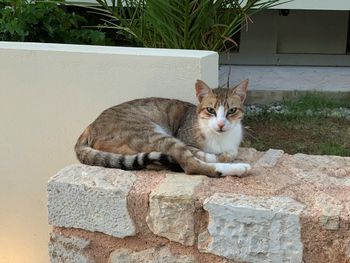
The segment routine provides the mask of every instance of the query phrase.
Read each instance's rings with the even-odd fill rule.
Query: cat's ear
[[[210,93],[211,93],[211,89],[210,88],[206,83],[201,80],[197,80],[195,85],[196,95],[200,103],[202,99]]]
[[[248,84],[249,80],[247,79],[243,81],[235,87],[232,88],[232,93],[239,96],[243,104],[244,100],[245,101],[247,93]]]

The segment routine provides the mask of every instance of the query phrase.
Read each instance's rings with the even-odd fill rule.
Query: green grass
[[[294,154],[299,152],[308,154],[327,155],[350,156],[350,119],[321,116],[310,116],[304,113],[309,110],[320,110],[326,108],[332,109],[349,106],[349,102],[336,102],[318,95],[309,94],[296,101],[284,102],[290,112],[286,114],[267,113],[266,111],[257,115],[246,115],[243,123],[246,128],[245,137],[243,146],[255,148],[262,151],[268,150],[269,148],[282,149],[287,153]]]
[[[350,103],[349,98],[338,99],[336,100],[332,98],[320,95],[321,94],[311,92],[307,93],[303,96],[297,100],[287,101],[283,103],[288,107],[290,111],[295,113],[300,112],[304,112],[308,110],[321,110],[325,108],[332,109],[342,107],[350,107]]]

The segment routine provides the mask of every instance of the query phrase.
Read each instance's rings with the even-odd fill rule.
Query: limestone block
[[[254,161],[256,157],[256,156],[260,154],[256,149],[252,148],[241,147],[238,149],[238,153],[236,159],[245,162],[250,163]]]
[[[285,151],[281,150],[269,149],[256,163],[254,166],[255,167],[264,167],[269,168],[274,167],[282,156],[283,156],[284,152]]]
[[[257,263],[272,262],[302,262],[303,246],[301,240],[301,230],[299,216],[305,206],[288,197],[258,197],[233,194],[215,194],[204,201],[204,209],[209,212],[209,222],[207,231],[200,234],[198,240],[198,247],[201,252],[206,252],[222,256],[226,258],[240,261]]]
[[[298,153],[283,161],[283,165],[294,171],[297,175],[302,178],[309,183],[323,187],[350,187],[350,157],[331,156],[323,155],[309,155]]]
[[[88,258],[84,253],[84,249],[89,245],[90,242],[91,241],[76,237],[67,237],[60,235],[56,233],[50,233],[49,251],[50,263],[63,263],[61,262],[70,263],[93,263],[94,261]]]
[[[350,158],[348,157],[333,156],[321,155],[309,155],[300,153],[296,153],[298,154],[293,155],[289,165],[297,167],[306,171],[309,171],[315,169],[321,169],[326,168],[324,169],[333,168],[339,168],[350,167]]]
[[[159,248],[151,248],[146,250],[138,251],[140,252],[135,252],[129,249],[118,249],[112,252],[109,258],[108,263],[194,263],[198,262],[194,256],[190,255],[185,255],[177,256],[171,253],[171,251],[166,247]]]
[[[63,169],[49,180],[48,185],[48,209],[49,223],[54,226],[79,228],[91,231],[97,231],[121,238],[128,236],[135,235],[135,229],[134,224],[129,214],[127,206],[127,196],[136,178],[132,173],[116,169],[111,169],[82,165],[73,165]]]
[[[346,240],[345,242],[346,246],[346,250],[345,253],[346,257],[350,259],[350,240]]]
[[[339,200],[336,199],[326,194],[323,193],[316,196],[316,201],[315,205],[321,212],[320,218],[320,222],[323,228],[329,230],[336,230],[339,228],[340,220],[340,215],[343,208],[343,207]]]
[[[337,178],[343,178],[349,176],[350,178],[350,165],[347,167],[342,167],[330,168],[326,168],[324,169],[326,173],[330,176]]]
[[[205,177],[201,176],[192,176],[178,173],[180,174],[169,174],[159,186],[157,189],[150,194],[150,206],[149,213],[146,220],[151,231],[156,234],[167,238],[170,240],[178,242],[182,244],[190,246],[194,244],[195,239],[194,226],[195,222],[194,215],[195,210],[194,199],[194,188],[199,185]]]

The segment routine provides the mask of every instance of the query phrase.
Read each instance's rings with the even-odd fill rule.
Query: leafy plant
[[[23,41],[40,42],[63,43],[92,44],[106,44],[105,34],[97,30],[81,28],[89,23],[85,18],[74,13],[66,13],[58,1],[38,1],[16,0],[0,0],[0,40],[11,41]]]
[[[242,27],[252,21],[250,17],[255,13],[260,11],[280,4],[280,0],[113,0],[109,1],[105,0],[96,0],[102,8],[89,7],[95,12],[103,16],[104,25],[100,27],[115,29],[119,34],[123,34],[146,47],[158,47],[192,49],[202,49],[218,51],[227,51],[231,48],[237,45],[235,37]]]

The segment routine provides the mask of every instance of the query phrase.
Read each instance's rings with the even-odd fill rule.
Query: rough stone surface
[[[316,197],[316,201],[315,205],[321,210],[320,222],[324,229],[331,230],[336,230],[339,228],[340,220],[340,214],[343,208],[339,201],[332,197],[325,194],[321,194],[317,196]]]
[[[81,238],[75,237],[67,237],[60,235],[56,233],[50,233],[49,251],[50,263],[93,263],[94,261],[88,258],[84,253],[84,249],[89,246],[90,241]]]
[[[49,223],[56,226],[80,228],[91,231],[99,231],[117,237],[123,237],[136,234],[134,224],[129,215],[127,204],[127,196],[136,178],[134,174],[121,170],[81,165],[74,165],[65,168],[51,178],[48,184],[48,203]]]
[[[195,240],[194,226],[195,224],[194,214],[195,210],[194,197],[194,188],[199,185],[205,177],[201,176],[193,176],[182,174],[169,174],[159,186],[157,189],[150,194],[150,210],[146,220],[149,227],[154,234],[162,236],[185,245],[193,245]]]
[[[135,252],[129,249],[118,249],[112,252],[109,258],[108,263],[196,263],[198,262],[194,256],[190,255],[176,255],[172,254],[168,247],[162,247],[160,248],[151,248],[146,250],[138,251],[140,252]]]
[[[350,240],[347,240],[346,243],[346,248],[345,253],[348,259],[350,260]]]
[[[256,160],[260,158],[263,154],[263,153],[257,151],[256,149],[252,148],[240,147],[238,150],[238,155],[237,153],[236,161],[241,162],[246,162],[251,164],[256,162]]]
[[[305,206],[287,197],[257,197],[234,194],[215,194],[204,201],[204,209],[209,212],[209,221],[208,230],[199,235],[198,243],[199,251],[213,253],[231,259],[249,262],[302,262],[303,248],[301,240],[301,228],[299,220],[299,216]]]
[[[131,250],[131,253],[138,253],[143,251],[147,252],[141,253],[145,258],[148,253],[147,251],[158,251],[162,248],[168,248],[173,256],[182,260],[188,260],[187,257],[192,258],[194,258],[195,262],[202,263],[238,263],[213,254],[199,252],[196,246],[185,246],[176,242],[172,242],[165,238],[154,235],[147,231],[148,235],[144,233],[139,233],[138,235],[124,238],[116,238],[100,232],[92,232],[75,228],[70,228],[54,227],[53,232],[69,237],[76,237],[91,241],[89,245],[84,252],[97,263],[107,263],[113,251],[119,250],[119,252],[127,250],[128,254]],[[162,251],[161,255],[167,254]],[[180,257],[185,255],[186,257]]]
[[[299,176],[308,182],[317,185],[321,185],[329,187],[335,187],[339,186],[344,187],[350,187],[350,157],[329,156],[319,155],[308,155],[299,153],[294,155],[288,160],[284,164]]]
[[[137,178],[128,194],[128,210],[133,221],[137,223],[137,235],[124,238],[118,238],[99,232],[92,232],[80,229],[54,226],[52,231],[66,237],[78,237],[91,242],[84,250],[85,255],[99,263],[106,263],[112,251],[118,249],[130,249],[132,253],[167,246],[174,255],[192,255],[201,263],[264,262],[264,258],[276,256],[271,262],[282,262],[279,257],[287,257],[286,262],[300,262],[301,253],[297,246],[303,247],[302,260],[306,263],[350,263],[350,157],[323,156],[300,154],[290,155],[284,153],[273,167],[256,167],[255,165],[266,153],[243,147],[239,151],[236,162],[249,162],[253,167],[249,176],[243,177],[204,178],[196,187],[190,187],[192,180],[198,180],[196,176],[188,176],[181,174],[172,174],[168,171],[134,171]],[[234,239],[232,221],[238,218],[241,227],[238,232],[241,238]],[[66,180],[70,183],[76,172],[79,178],[82,171],[73,166]],[[198,236],[200,252],[196,242],[191,246],[181,244]],[[81,183],[77,183],[76,189],[90,191],[82,179]],[[299,217],[299,209],[292,199],[306,205]],[[97,173],[110,173],[111,169],[97,168]],[[215,194],[222,197],[225,202],[214,202]],[[257,217],[261,219],[259,223],[246,223]],[[66,182],[54,182],[65,190]],[[100,204],[101,199],[91,200],[91,205]],[[99,185],[107,190],[111,186],[107,183]],[[290,242],[289,233],[299,232],[291,236],[296,239]],[[241,259],[229,259],[233,255],[239,255]],[[278,229],[279,223],[281,231],[274,234],[273,229]],[[168,235],[178,242],[170,242]],[[241,202],[231,196],[240,196]],[[74,207],[81,210],[77,202]],[[295,212],[288,211],[296,206]],[[181,182],[176,183],[174,176]],[[293,226],[287,231],[288,224]],[[153,226],[152,231],[147,225]],[[63,208],[63,214],[68,212]],[[298,231],[299,220],[301,227]],[[113,170],[119,174],[123,172]]]
[[[283,156],[284,152],[285,151],[281,150],[269,149],[255,164],[254,168],[261,167],[265,167],[267,168],[274,167],[282,156]]]

